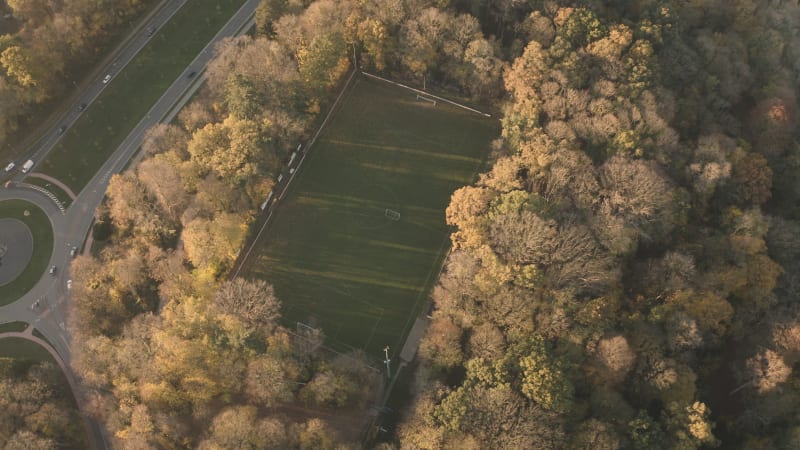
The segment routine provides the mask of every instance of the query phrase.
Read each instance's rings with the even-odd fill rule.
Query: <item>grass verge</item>
[[[54,240],[52,226],[44,211],[32,203],[22,200],[6,200],[0,202],[0,218],[15,218],[25,223],[29,228],[33,237],[34,244],[33,253],[27,267],[14,281],[0,288],[0,306],[8,304],[20,298],[33,287],[45,271],[52,254]],[[29,215],[25,216],[25,211],[29,211]]]
[[[0,324],[0,333],[13,332],[21,332],[25,330],[29,325],[24,322],[19,321],[17,322],[11,322],[3,324]]]
[[[299,321],[323,328],[330,344],[339,349],[363,348],[372,356],[382,356],[386,344],[396,353],[433,283],[449,243],[444,211],[454,190],[473,181],[484,160],[490,141],[499,131],[497,122],[451,106],[417,101],[414,93],[379,82],[359,77],[310,153],[240,274],[245,278],[262,278],[273,284],[284,306],[284,321],[293,327]],[[400,213],[399,220],[394,220],[386,209]]]
[[[191,0],[167,22],[147,45],[111,82],[101,95],[69,130],[38,169],[61,180],[78,194],[163,93],[244,2],[244,0]]]
[[[0,339],[0,358],[11,358],[32,361],[32,362],[49,361],[56,364],[49,352],[41,346],[34,342],[26,339],[13,337],[14,338],[4,338]]]

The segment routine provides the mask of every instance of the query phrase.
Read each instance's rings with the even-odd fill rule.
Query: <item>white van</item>
[[[30,170],[34,165],[34,161],[33,160],[29,160],[27,161],[26,161],[22,168],[22,173],[28,173]]]

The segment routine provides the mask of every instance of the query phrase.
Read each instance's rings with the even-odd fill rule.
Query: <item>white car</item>
[[[67,281],[67,285],[66,283],[67,289],[67,290],[71,290],[72,282],[72,280],[70,279],[68,280]]]
[[[109,74],[107,74],[104,78],[102,82],[103,84],[107,84],[111,79],[113,77]]]
[[[14,162],[10,162],[5,168],[5,172],[9,172],[13,170],[15,168],[15,164]]]

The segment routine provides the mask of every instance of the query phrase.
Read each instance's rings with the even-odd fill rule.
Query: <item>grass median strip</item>
[[[141,119],[170,85],[239,8],[244,4],[244,0],[191,0],[166,23],[141,52],[120,73],[116,74],[101,95],[87,110],[51,152],[38,169],[43,172],[59,179],[78,194]]]
[[[11,322],[3,324],[0,324],[0,333],[13,332],[21,332],[28,328],[29,325],[26,322]]]

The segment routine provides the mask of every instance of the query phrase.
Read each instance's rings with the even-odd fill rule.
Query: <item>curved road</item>
[[[188,78],[189,72],[201,72],[211,58],[213,46],[223,38],[243,34],[253,25],[253,15],[260,0],[247,0],[241,8],[217,34],[167,90],[80,193],[64,213],[56,203],[43,193],[18,183],[23,176],[16,176],[11,186],[0,190],[0,200],[13,199],[23,199],[35,204],[44,210],[50,219],[54,233],[54,249],[48,266],[55,265],[59,269],[54,277],[45,273],[34,287],[20,299],[8,305],[0,307],[0,324],[21,321],[32,325],[47,338],[67,369],[66,375],[74,385],[75,377],[69,368],[71,359],[70,337],[65,326],[67,307],[69,297],[66,283],[69,278],[70,249],[74,246],[80,246],[89,232],[97,206],[102,202],[111,175],[122,171],[140,147],[146,130],[158,123],[169,121],[202,83],[203,76]],[[38,161],[44,158],[57,141],[58,136],[55,130],[45,135],[33,153]],[[98,79],[80,97],[87,104],[97,96],[104,86]],[[97,423],[92,422],[90,426],[95,447],[106,448],[105,440]],[[124,63],[118,58],[116,67],[124,67],[144,45],[149,36],[145,40],[133,39],[135,52],[127,55]],[[67,114],[72,122],[78,118],[75,111]],[[173,3],[181,7],[187,0],[179,0]],[[74,392],[80,404],[82,400],[81,392]],[[160,13],[152,21],[164,20]],[[33,306],[38,299],[39,306]]]

